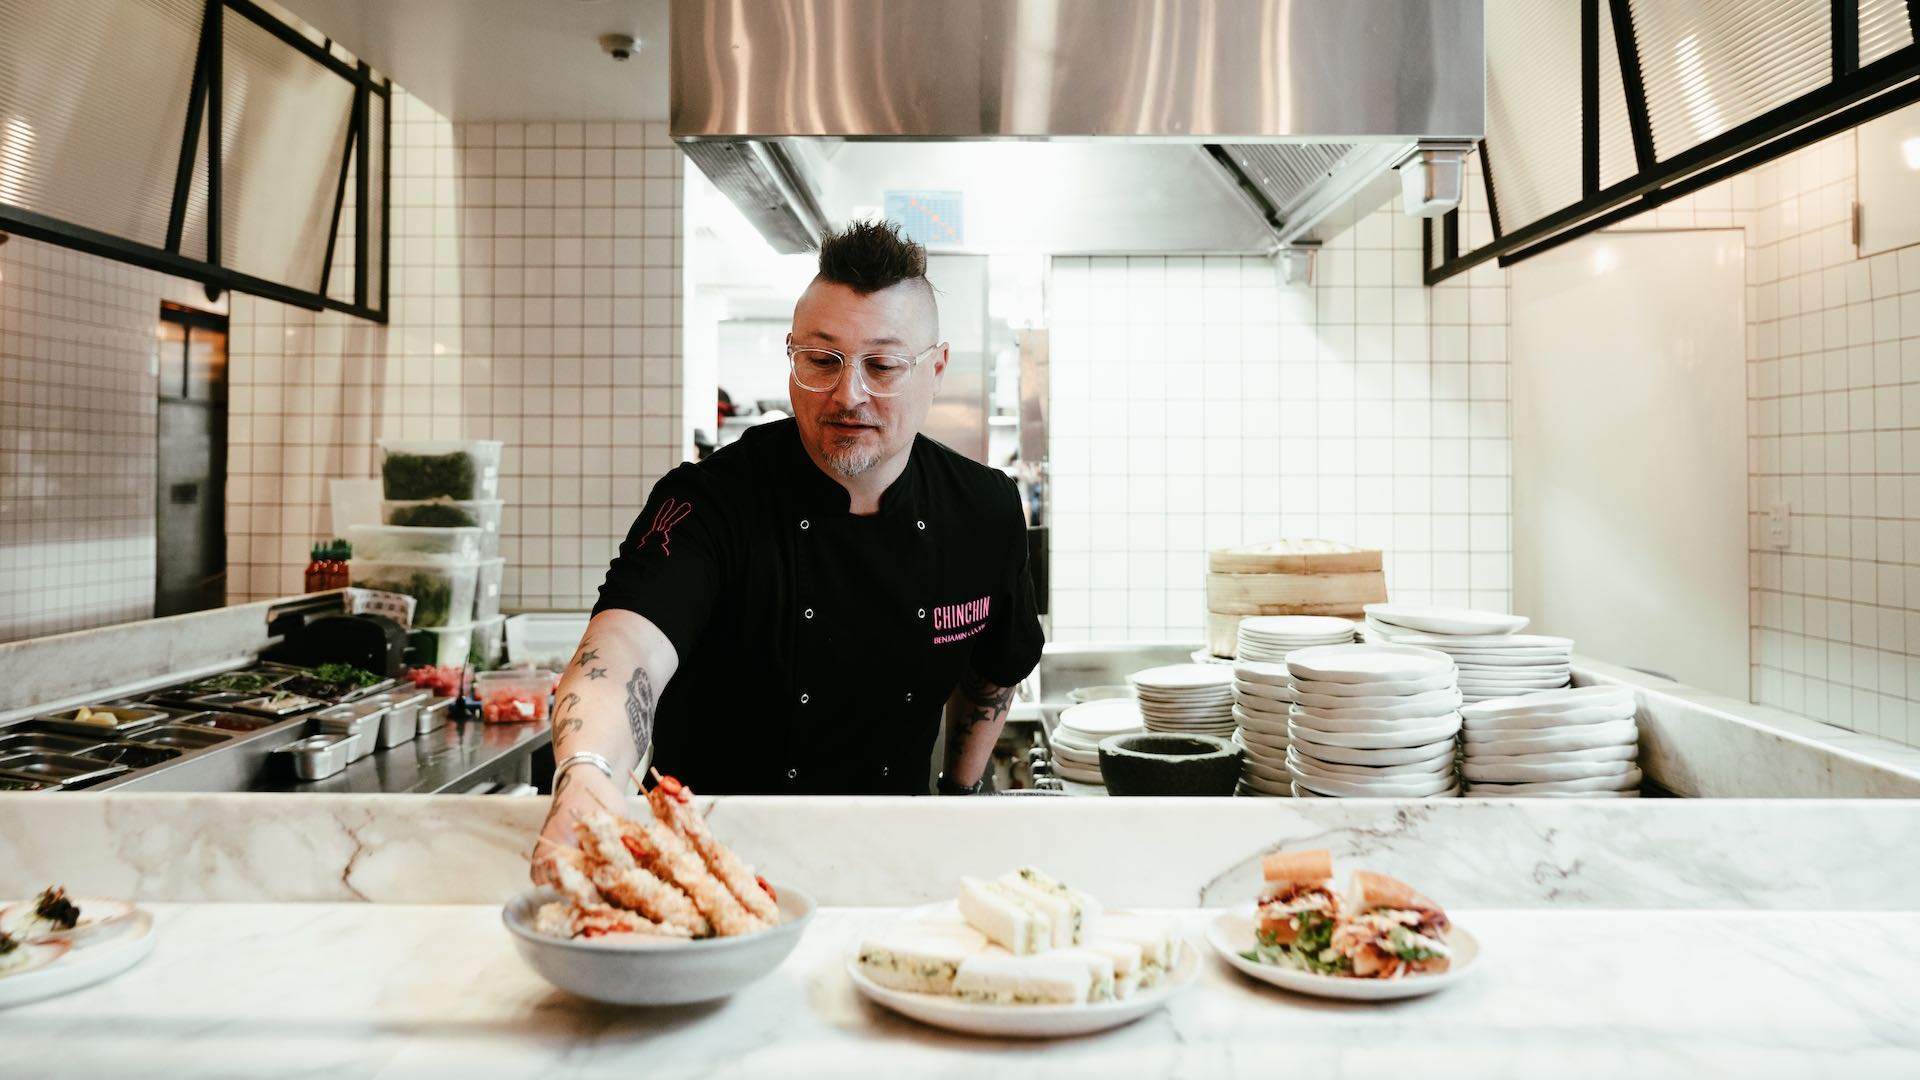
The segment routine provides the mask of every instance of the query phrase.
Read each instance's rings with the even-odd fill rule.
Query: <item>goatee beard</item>
[[[823,449],[823,455],[828,465],[841,476],[848,479],[856,478],[877,465],[880,457],[879,452],[850,447],[841,450],[829,447]]]

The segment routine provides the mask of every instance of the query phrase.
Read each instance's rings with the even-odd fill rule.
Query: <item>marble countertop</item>
[[[1454,918],[1483,942],[1482,970],[1460,986],[1431,998],[1369,1007],[1297,997],[1246,979],[1204,954],[1200,981],[1162,1010],[1122,1029],[1078,1039],[1028,1043],[951,1036],[890,1014],[859,999],[843,973],[844,953],[884,909],[823,908],[792,956],[771,976],[724,1003],[658,1010],[603,1007],[556,992],[521,963],[492,905],[242,904],[153,904],[161,939],[147,961],[111,982],[0,1015],[9,1076],[589,1075],[665,1077],[862,1076],[958,1077],[1380,1075],[1428,1076],[1820,1076],[1840,1066],[1849,1077],[1920,1076],[1920,913],[1458,910]],[[1209,911],[1167,912],[1199,940]]]

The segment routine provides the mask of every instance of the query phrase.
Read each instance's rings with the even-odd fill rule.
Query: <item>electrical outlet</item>
[[[1778,549],[1787,549],[1791,543],[1791,505],[1789,500],[1783,498],[1772,501],[1767,507],[1764,528],[1764,542],[1767,547]]]

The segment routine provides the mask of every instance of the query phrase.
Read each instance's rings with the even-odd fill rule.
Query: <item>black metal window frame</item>
[[[1655,152],[1637,41],[1628,0],[1604,0],[1613,31],[1637,172],[1605,189],[1599,184],[1599,21],[1603,0],[1581,0],[1582,198],[1519,229],[1503,232],[1498,212],[1497,183],[1486,140],[1478,144],[1485,198],[1491,219],[1493,242],[1462,252],[1458,208],[1442,216],[1438,239],[1431,218],[1423,222],[1424,283],[1431,286],[1493,259],[1504,267],[1645,212],[1920,100],[1920,0],[1906,0],[1913,42],[1863,66],[1858,63],[1858,0],[1831,0],[1831,81],[1662,161]]]
[[[310,310],[336,310],[380,323],[388,322],[390,269],[392,80],[376,77],[366,63],[351,64],[331,52],[331,43],[317,44],[250,0],[206,0],[164,246],[155,247],[3,203],[0,207],[0,230],[201,282],[213,290],[229,290],[260,296]],[[318,291],[309,291],[221,266],[222,193],[221,178],[224,20],[229,13],[247,19],[354,86],[347,134]],[[349,173],[355,181],[355,248],[353,300],[345,301],[327,296]],[[180,251],[202,131],[206,137],[207,251],[204,261]],[[371,235],[372,177],[368,164],[373,137],[381,139],[378,237]],[[368,252],[376,252],[380,272],[377,291],[370,288]],[[371,124],[371,99],[377,95],[382,102],[379,130]]]

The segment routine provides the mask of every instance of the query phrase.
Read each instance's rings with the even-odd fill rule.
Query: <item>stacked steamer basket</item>
[[[1387,603],[1367,605],[1366,639],[1434,649],[1450,654],[1458,669],[1460,690],[1468,703],[1561,689],[1570,685],[1572,639],[1517,633],[1529,623],[1525,616],[1435,606]]]
[[[1130,699],[1103,699],[1070,706],[1062,712],[1049,738],[1053,772],[1062,779],[1080,783],[1105,786],[1099,762],[1099,742],[1105,738],[1141,731],[1144,725],[1138,706]]]
[[[1293,701],[1285,660],[1296,649],[1352,643],[1356,627],[1351,620],[1320,616],[1260,616],[1241,620],[1236,652],[1233,714],[1237,727],[1233,740],[1244,749],[1242,781],[1237,793],[1251,795],[1290,795],[1292,779],[1286,769],[1288,711]]]
[[[1452,797],[1460,794],[1455,774],[1456,737],[1461,725],[1455,664],[1444,652],[1401,645],[1359,644],[1296,650],[1286,661],[1293,701],[1289,709],[1287,764],[1292,794],[1302,797]]]
[[[1236,728],[1232,711],[1234,668],[1222,665],[1200,664],[1176,664],[1142,670],[1129,676],[1146,730],[1165,733],[1214,735],[1223,738],[1231,735]]]
[[[1282,540],[1274,543],[1209,551],[1206,587],[1209,616],[1207,650],[1217,657],[1234,658],[1240,623],[1250,617],[1281,615],[1359,616],[1365,604],[1387,599],[1380,550],[1362,550],[1325,540]]]
[[[1642,774],[1637,765],[1637,728],[1633,690],[1619,686],[1589,686],[1481,702],[1461,708],[1464,725],[1461,770],[1467,782],[1467,794],[1474,797],[1638,797]]]

